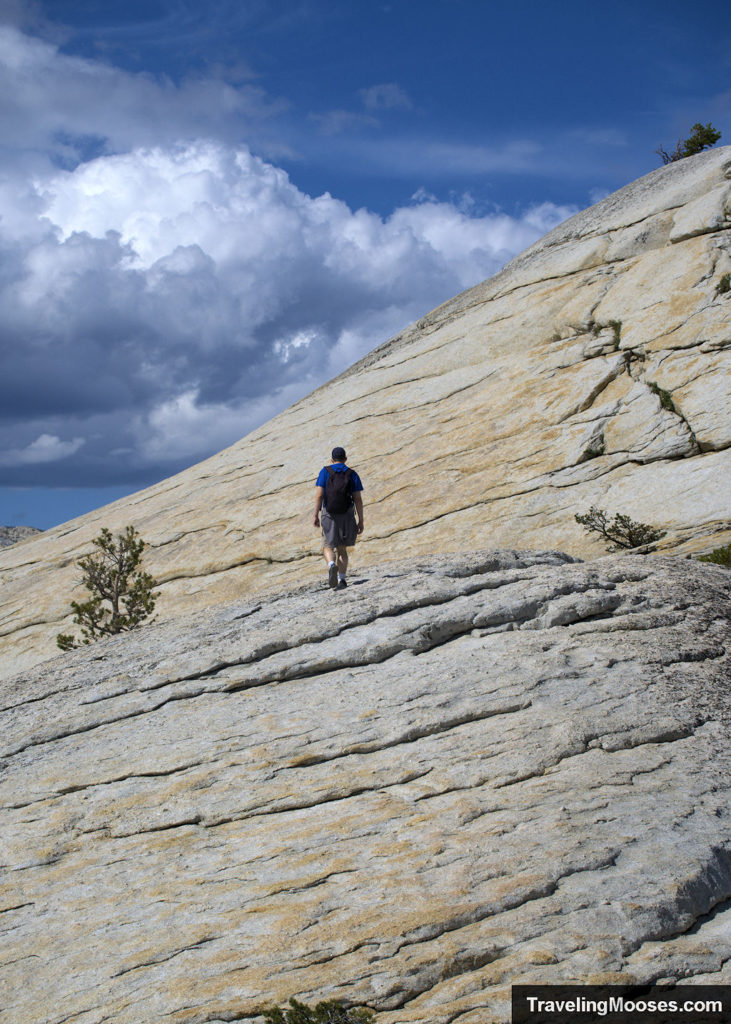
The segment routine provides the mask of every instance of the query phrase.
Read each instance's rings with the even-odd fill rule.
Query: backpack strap
[[[331,464],[325,467],[325,468],[330,478],[334,477],[336,472]],[[349,481],[351,480],[354,471],[348,467],[345,472],[346,479]]]

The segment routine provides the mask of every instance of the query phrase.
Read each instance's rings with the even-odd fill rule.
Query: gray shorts
[[[345,512],[330,514],[324,507],[321,512],[321,524],[324,541],[324,545],[333,548],[355,545],[357,537],[357,527],[354,508],[352,507]]]

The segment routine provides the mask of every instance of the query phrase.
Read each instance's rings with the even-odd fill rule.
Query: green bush
[[[598,322],[591,320],[586,324],[586,330],[591,333],[593,337],[597,337],[601,332],[607,328],[612,329],[615,344],[618,348],[621,338],[622,320],[612,319],[604,323]]]
[[[267,1024],[370,1024],[375,1021],[375,1016],[371,1010],[364,1008],[346,1008],[339,1002],[335,1000],[320,1002],[313,1008],[291,997],[289,1001],[289,1008],[283,1010],[277,1007],[262,1011]]]
[[[613,320],[608,321],[608,326],[612,328],[615,342],[618,346],[620,341],[621,336],[622,322],[621,320],[611,319]]]
[[[581,461],[586,461],[603,456],[606,452],[606,443],[603,436],[592,440],[582,454]]]
[[[683,143],[683,157],[688,157],[699,153],[708,148],[712,147],[721,137],[721,132],[714,129],[710,122],[705,125],[698,123],[694,124],[691,130],[692,134]]]
[[[725,546],[717,548],[708,554],[699,556],[697,560],[705,562],[717,564],[731,568],[731,543]]]
[[[91,541],[98,551],[78,559],[77,565],[82,571],[82,582],[91,595],[85,602],[71,601],[71,607],[74,612],[74,622],[81,627],[82,638],[78,639],[69,634],[57,634],[57,645],[61,650],[66,651],[88,644],[103,637],[131,630],[150,616],[154,610],[156,595],[152,592],[156,582],[148,573],[136,572],[145,544],[133,527],[128,526],[124,533],[114,538],[108,528],[103,528],[99,536]]]
[[[659,397],[661,404],[663,408],[672,412],[677,412],[670,392],[661,388],[654,382],[648,381],[648,385],[653,392]]]
[[[721,137],[721,132],[714,129],[711,124],[696,123],[692,127],[690,136],[685,140],[679,140],[674,151],[670,154],[661,146],[655,151],[661,158],[665,165],[693,155],[713,146]]]
[[[731,292],[731,272],[728,272],[721,277],[716,288],[716,293],[720,295]]]
[[[621,549],[631,549],[654,543],[664,537],[666,531],[661,531],[649,525],[633,521],[629,516],[619,513],[615,514],[614,519],[610,521],[610,513],[596,507],[592,506],[588,513],[575,515],[575,521],[584,527],[589,532],[596,532],[603,536],[608,543],[610,550]]]

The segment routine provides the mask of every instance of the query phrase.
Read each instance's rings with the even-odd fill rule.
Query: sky
[[[0,0],[0,524],[51,527],[172,475],[238,440],[443,301],[487,277],[565,218],[660,165],[658,145],[670,150],[698,122],[711,122],[731,144],[731,25],[725,0],[616,0],[611,5],[569,0],[223,0]]]

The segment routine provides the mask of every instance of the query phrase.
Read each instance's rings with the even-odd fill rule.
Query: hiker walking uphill
[[[364,528],[363,507],[361,494],[363,487],[358,474],[346,465],[346,452],[341,446],[332,449],[332,464],[321,469],[316,482],[316,493],[313,526],[322,527],[323,541],[323,554],[328,565],[328,584],[334,589],[344,589],[347,585],[346,576],[348,564],[347,547],[353,546]]]

